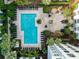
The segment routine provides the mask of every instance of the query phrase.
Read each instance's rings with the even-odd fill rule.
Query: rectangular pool
[[[31,14],[27,13],[25,14],[21,14],[21,31],[24,31],[24,44],[37,44],[37,35],[38,37],[37,31],[37,27],[35,26],[35,22],[36,14]]]

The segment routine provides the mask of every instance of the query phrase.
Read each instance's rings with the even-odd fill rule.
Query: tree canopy
[[[5,56],[10,50],[10,39],[8,38],[8,34],[5,33],[2,37],[2,41],[0,45],[2,54]]]
[[[4,1],[2,0],[0,0],[0,9],[3,9],[4,7]]]

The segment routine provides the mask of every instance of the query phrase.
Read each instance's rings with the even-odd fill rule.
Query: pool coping
[[[38,10],[17,10],[17,38],[21,39],[21,45],[24,49],[24,47],[29,47],[27,48],[32,47],[37,47],[35,48],[40,47],[41,47],[41,38],[40,33],[41,35],[40,29],[39,29],[37,24],[36,21],[35,22],[35,26],[37,27],[38,33],[38,44],[24,44],[24,38],[23,33],[25,32],[21,31],[21,24],[19,23],[21,23],[20,19],[21,15],[21,13],[25,13],[23,14],[28,13],[36,13],[37,15],[36,19],[35,20],[36,20],[40,17],[38,17],[40,13],[39,12]]]

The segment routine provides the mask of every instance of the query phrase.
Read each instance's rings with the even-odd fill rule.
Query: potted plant
[[[39,18],[37,21],[38,24],[41,24],[42,22],[41,18],[40,20]]]

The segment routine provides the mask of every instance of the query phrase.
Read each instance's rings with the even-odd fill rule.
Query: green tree
[[[2,10],[4,7],[4,0],[0,0],[0,9]]]
[[[14,51],[10,52],[8,55],[7,53],[6,59],[16,59],[16,53],[17,52]]]
[[[1,51],[4,56],[8,54],[10,50],[10,40],[8,36],[9,35],[5,33],[2,37],[2,41],[0,45],[1,49]]]
[[[12,17],[15,16],[15,11],[7,10],[6,16],[7,15],[8,17]]]
[[[6,5],[6,9],[7,9],[6,15],[9,17],[11,17],[15,16],[16,6],[17,6],[15,2],[13,2],[11,3]]]
[[[17,10],[16,9],[17,4],[15,2],[11,2],[13,3],[7,4],[7,9],[11,11]]]

